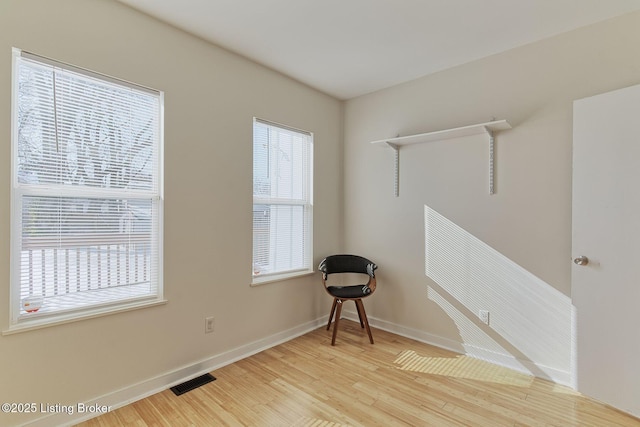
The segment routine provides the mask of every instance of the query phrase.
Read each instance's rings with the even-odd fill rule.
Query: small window
[[[162,125],[163,97],[162,93],[14,49],[13,89],[12,182],[11,326],[16,329],[57,322],[156,303],[162,300]]]
[[[312,272],[312,226],[313,206],[312,202],[313,152],[313,134],[254,118],[253,139],[253,284],[282,279]]]

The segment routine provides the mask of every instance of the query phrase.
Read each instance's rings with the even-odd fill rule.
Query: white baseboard
[[[328,315],[315,320],[228,351],[175,370],[96,398],[86,402],[87,406],[93,405],[106,406],[113,410],[162,391],[195,377],[212,371],[302,335],[326,324]],[[571,373],[537,365],[530,361],[518,359],[511,355],[501,354],[477,347],[471,348],[467,345],[419,330],[400,325],[373,317],[368,317],[369,323],[373,327],[461,354],[466,354],[473,357],[527,374],[544,372],[539,377],[571,387]],[[63,412],[48,415],[24,424],[29,427],[70,426],[94,417],[95,413],[77,413],[70,414]],[[357,322],[358,318],[355,312],[343,311],[343,317]],[[461,347],[466,347],[467,352],[461,353]]]
[[[529,360],[523,360],[509,354],[497,353],[487,349],[458,342],[439,336],[369,316],[368,320],[371,326],[383,330],[421,342],[425,343],[482,360],[526,374],[531,375],[573,388],[573,382],[571,372],[537,364]],[[343,317],[358,322],[357,312],[343,311]]]
[[[215,370],[307,333],[326,323],[328,316],[320,318],[256,341],[211,357],[192,364],[107,394],[86,402],[87,407],[93,405],[106,406],[113,410],[162,391],[193,378]],[[71,426],[94,417],[96,413],[78,413],[77,408],[72,411],[64,411],[44,416],[23,425],[30,427]]]

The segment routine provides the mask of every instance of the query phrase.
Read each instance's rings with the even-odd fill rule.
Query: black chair
[[[322,260],[319,265],[319,269],[322,274],[322,281],[326,290],[333,298],[333,302],[327,326],[328,331],[335,313],[335,320],[331,345],[335,345],[335,341],[337,333],[343,302],[353,300],[355,303],[360,322],[361,327],[366,329],[371,344],[374,343],[362,299],[371,295],[376,290],[376,280],[374,272],[377,268],[377,265],[371,261],[363,257],[355,255],[331,255]],[[339,274],[344,276],[351,273],[356,273],[367,276],[367,282],[363,284],[344,286],[336,286],[328,284],[328,276],[332,274]]]

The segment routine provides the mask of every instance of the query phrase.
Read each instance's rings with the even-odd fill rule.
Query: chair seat
[[[371,289],[366,285],[353,285],[351,286],[328,286],[327,289],[330,294],[335,297],[340,298],[360,298],[365,297],[371,293]]]

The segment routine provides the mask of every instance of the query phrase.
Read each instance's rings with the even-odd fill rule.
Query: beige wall
[[[251,117],[257,116],[315,132],[315,260],[343,248],[373,258],[379,265],[379,290],[366,303],[374,324],[508,364],[511,357],[532,373],[563,379],[570,370],[571,144],[573,100],[640,82],[640,14],[636,13],[536,43],[349,101],[344,105],[334,99],[131,10],[113,0],[4,0],[0,1],[0,151],[0,307],[9,307],[9,246],[11,47],[17,47],[165,91],[165,252],[164,283],[168,305],[0,337],[0,402],[74,403],[102,396],[305,324],[326,314],[327,302],[315,276],[250,288],[251,232]],[[370,146],[373,140],[483,122],[495,117],[508,119],[514,128],[497,135],[496,195],[487,195],[487,147],[483,137],[406,147],[401,150],[400,198],[393,197],[393,154],[389,149]],[[445,240],[491,264],[493,275],[465,278],[451,261],[451,281],[425,277],[425,208],[449,228]],[[35,417],[0,414],[0,425],[17,425]],[[474,320],[478,308],[491,310],[491,330]],[[204,316],[216,317],[216,333],[204,335]],[[6,330],[9,319],[5,309],[0,328]],[[483,271],[479,265],[462,272]]]
[[[165,245],[164,282],[167,305],[6,336],[0,336],[0,402],[74,403],[95,398],[316,320],[326,314],[328,304],[317,275],[251,288],[252,116],[256,116],[315,132],[315,162],[314,261],[340,249],[342,222],[342,177],[341,173],[342,107],[341,102],[258,65],[156,21],[117,2],[106,0],[1,0],[0,5],[0,308],[0,331],[8,328],[9,279],[10,189],[11,47],[16,47],[165,91]],[[0,425],[13,425],[35,417],[0,414]],[[204,335],[204,316],[215,316],[215,333]]]
[[[345,107],[345,245],[349,251],[366,254],[379,263],[379,289],[368,305],[375,324],[497,361],[505,361],[535,374],[568,381],[571,369],[571,232],[572,100],[640,83],[640,13],[635,13],[568,33],[348,101]],[[514,129],[496,134],[496,195],[488,195],[488,144],[483,136],[404,147],[400,149],[400,197],[393,196],[393,150],[371,146],[370,141],[486,122],[493,118],[509,120]],[[436,281],[425,276],[425,206],[436,212],[451,229],[441,234],[455,256],[440,267],[443,273]],[[478,309],[491,310],[491,329],[477,322]],[[444,249],[434,255],[447,258]]]

